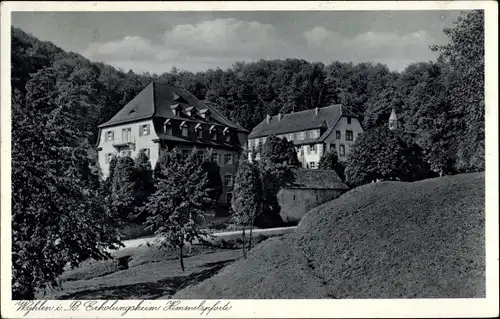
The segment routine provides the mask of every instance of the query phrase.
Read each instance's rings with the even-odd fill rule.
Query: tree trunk
[[[242,247],[243,251],[243,255],[244,259],[247,259],[246,247],[245,236],[245,227],[243,227],[242,235],[243,243]]]
[[[253,224],[250,225],[249,240],[248,251],[250,251],[252,247],[252,238]]]
[[[179,248],[179,258],[182,271],[184,272],[185,269],[184,265],[183,256],[183,246],[182,244]]]

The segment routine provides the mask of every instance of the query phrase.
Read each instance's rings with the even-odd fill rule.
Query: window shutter
[[[139,131],[139,136],[142,136],[143,134],[143,130],[144,126],[142,125],[141,124]]]

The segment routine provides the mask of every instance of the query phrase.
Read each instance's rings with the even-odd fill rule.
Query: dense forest
[[[202,100],[215,106],[230,118],[250,130],[267,115],[326,106],[335,103],[341,103],[360,116],[366,130],[385,124],[392,107],[396,110],[403,129],[414,134],[417,143],[436,158],[434,165],[445,163],[455,172],[484,170],[484,32],[482,11],[464,13],[457,21],[454,28],[443,30],[449,37],[448,45],[429,48],[440,52],[438,60],[412,64],[400,73],[391,71],[383,64],[333,62],[327,65],[297,59],[275,60],[262,60],[250,63],[235,62],[232,68],[226,70],[218,69],[195,73],[174,69],[164,74],[137,74],[132,71],[125,72],[104,64],[91,62],[80,55],[64,51],[49,42],[43,42],[19,29],[12,28],[12,88],[21,101],[28,92],[29,83],[37,72],[49,69],[53,72],[58,90],[67,92],[71,89],[71,98],[80,99],[76,112],[81,116],[76,126],[88,132],[90,144],[96,141],[97,125],[107,120],[151,81],[168,82],[185,88]]]
[[[43,42],[19,29],[12,28],[11,64],[12,90],[12,231],[13,297],[20,299],[33,299],[36,289],[57,284],[57,278],[68,263],[74,266],[89,258],[99,259],[109,257],[108,248],[120,245],[120,238],[112,205],[104,205],[106,184],[101,182],[95,156],[95,146],[98,125],[111,117],[151,81],[165,82],[183,87],[250,130],[268,114],[296,111],[340,103],[360,116],[367,132],[363,136],[380,137],[392,108],[398,112],[401,130],[410,140],[393,138],[393,142],[408,159],[412,157],[401,144],[416,145],[423,150],[426,163],[436,172],[443,174],[484,170],[484,116],[485,112],[484,89],[484,16],[482,11],[463,12],[452,27],[444,30],[449,39],[446,45],[428,48],[439,52],[438,60],[411,64],[403,72],[393,72],[382,64],[333,62],[328,65],[296,59],[266,60],[250,63],[236,62],[232,68],[225,70],[218,69],[195,73],[176,70],[159,75],[125,72],[101,63],[94,63],[78,54],[66,52],[49,42]],[[348,173],[363,181],[372,179],[364,166],[349,167]],[[363,159],[371,158],[382,149],[368,141],[359,156]],[[408,175],[414,174],[414,167],[406,167]]]

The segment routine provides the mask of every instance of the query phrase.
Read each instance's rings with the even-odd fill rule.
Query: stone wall
[[[278,202],[281,208],[280,210],[280,214],[284,222],[290,222],[299,221],[309,210],[338,197],[346,191],[342,190],[316,189],[294,189],[286,188],[280,190],[277,195]]]

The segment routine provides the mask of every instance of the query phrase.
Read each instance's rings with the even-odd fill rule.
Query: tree
[[[169,247],[178,249],[181,268],[184,272],[183,249],[186,243],[192,243],[207,233],[199,228],[207,213],[207,209],[213,204],[209,192],[207,175],[203,169],[194,149],[186,160],[175,147],[173,150],[164,154],[164,158],[159,167],[160,173],[156,179],[156,190],[149,198],[144,208],[148,216],[147,222],[148,228],[155,231],[156,236],[164,238],[164,244]]]
[[[97,178],[90,169],[92,158],[88,155],[87,133],[78,129],[76,124],[79,120],[73,111],[74,101],[65,99],[64,92],[60,92],[57,82],[57,72],[51,68],[45,68],[33,74],[26,86],[26,97],[20,98],[19,94],[14,94],[12,120],[12,294],[14,299],[34,299],[36,290],[57,285],[57,277],[61,274],[68,263],[75,267],[82,261],[90,258],[101,259],[110,257],[107,248],[117,248],[120,243],[113,219],[103,207],[101,194],[94,184]]]
[[[456,138],[456,166],[459,171],[473,171],[484,170],[484,120],[485,108],[484,93],[485,89],[484,82],[484,13],[481,9],[462,13],[454,23],[454,28],[445,28],[444,32],[449,38],[448,44],[439,46],[433,46],[432,49],[441,53],[439,59],[449,67],[446,80],[448,101],[452,106],[451,115],[454,120],[454,130]]]
[[[346,170],[346,180],[349,185],[356,186],[378,180],[392,180],[413,181],[427,177],[428,169],[423,159],[422,151],[420,147],[413,143],[412,137],[401,131],[391,131],[386,127],[380,127],[366,132],[357,139],[347,161]]]
[[[126,224],[134,219],[137,201],[136,191],[137,189],[136,169],[134,160],[127,156],[122,156],[118,158],[114,172],[111,187],[111,197],[108,202],[115,206],[112,210],[117,214],[116,217]]]
[[[259,178],[259,173],[255,166],[247,160],[245,156],[242,156],[240,160],[233,190],[232,207],[234,213],[232,217],[234,222],[242,228],[243,247],[242,245],[244,259],[247,259],[245,237],[245,231],[250,226],[249,245],[248,249],[251,249],[252,235],[253,226],[256,216],[259,214],[261,206],[261,184]]]
[[[256,220],[256,225],[266,227],[279,225],[283,222],[279,213],[280,207],[277,199],[277,195],[280,189],[285,186],[291,184],[296,179],[292,169],[298,164],[296,153],[292,142],[288,142],[284,140],[270,136],[264,144],[261,157],[258,163],[258,168],[262,187],[263,205],[263,210]]]
[[[146,150],[141,150],[137,156],[135,160],[135,187],[134,196],[135,201],[134,205],[136,215],[133,221],[141,223],[145,221],[145,217],[141,214],[143,205],[147,202],[148,197],[154,192],[154,183],[153,174],[150,161],[145,151]]]
[[[271,163],[276,164],[284,164],[292,166],[300,166],[300,162],[298,160],[297,153],[294,145],[292,141],[288,141],[285,139],[277,138],[276,136],[272,135],[266,139],[266,141],[263,146],[262,151],[262,158]]]
[[[318,168],[322,170],[334,170],[343,181],[345,181],[345,174],[344,170],[345,170],[344,164],[340,161],[336,152],[337,151],[326,151],[322,156],[319,161]]]
[[[213,152],[210,148],[203,153],[202,163],[202,167],[203,171],[207,174],[208,182],[209,194],[212,199],[214,204],[215,204],[221,195],[223,188],[223,184],[220,172],[220,168],[216,161],[214,160],[213,156]]]

